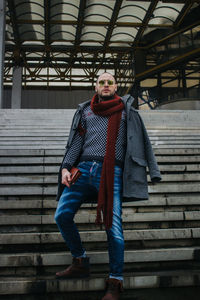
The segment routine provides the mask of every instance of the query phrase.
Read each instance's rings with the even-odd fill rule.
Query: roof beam
[[[48,68],[51,60],[50,55],[50,1],[48,0],[44,0],[44,9],[45,31],[45,53],[46,65]]]
[[[86,68],[90,70],[93,74],[93,70],[96,66],[96,62],[94,62],[88,67],[87,63],[83,64],[80,61],[78,64],[72,65],[72,68],[75,69]],[[46,68],[46,62],[40,62],[36,63],[32,62],[33,63],[26,63],[26,64],[25,68],[29,67],[30,68]],[[103,63],[101,67],[104,69],[104,68],[109,69],[114,69],[115,67],[115,62],[107,64],[108,63]],[[49,65],[49,68],[55,68],[55,67],[59,68],[63,68],[66,66],[62,63],[57,63],[55,64],[53,63]],[[6,62],[5,64],[4,62],[5,67],[12,67],[16,64],[10,62]],[[127,70],[127,67],[126,68]]]
[[[42,25],[45,23],[44,20],[40,20],[32,19],[33,20],[25,19],[19,19],[21,20],[17,20],[17,24],[27,24]],[[109,26],[110,22],[111,21],[90,21],[84,20],[83,23],[83,25],[94,26]],[[78,23],[78,21],[74,20],[50,20],[50,24],[65,25],[77,25]],[[124,22],[118,21],[120,22],[116,22],[117,27],[118,26],[125,27],[141,27],[143,23],[139,22]],[[148,27],[153,28],[171,28],[174,27],[170,24],[148,24]],[[9,24],[10,20],[6,20],[6,23]]]
[[[114,27],[116,23],[119,12],[122,4],[123,0],[116,0],[115,2],[115,6],[114,6],[112,15],[109,26],[108,27],[105,39],[103,46],[104,52],[108,46],[110,42],[110,38],[111,38]]]
[[[32,52],[43,52],[46,50],[45,49],[44,45],[37,45],[31,44],[33,45],[21,45],[21,49],[25,51]],[[51,51],[58,52],[73,52],[74,50],[74,46],[66,45],[51,45]],[[92,53],[92,55],[94,51],[98,51],[102,52],[102,46],[80,46],[79,49],[81,52]],[[113,47],[115,46],[107,48],[107,53],[115,53],[127,51],[132,51],[132,48],[130,47]],[[9,52],[14,50],[14,45],[10,44],[6,44],[5,46],[5,50]]]
[[[77,23],[75,39],[75,47],[80,44],[81,36],[82,29],[84,24],[84,14],[86,6],[86,0],[81,0],[80,2],[78,18]]]
[[[156,7],[159,1],[160,0],[153,0],[155,1],[151,1],[150,5],[147,11],[142,23],[142,27],[140,27],[138,31],[134,41],[134,45],[139,43],[145,30],[147,27],[149,22]]]
[[[183,21],[185,16],[186,16],[190,9],[193,5],[194,4],[193,1],[189,0],[187,0],[181,11],[178,16],[174,23],[175,28],[176,27],[179,27]]]
[[[42,68],[46,68],[46,63],[44,62],[27,62],[26,66],[23,67],[36,68],[40,67]],[[118,63],[118,61],[112,61],[108,64],[109,63],[104,63],[102,64],[102,68],[117,69],[119,70]],[[80,67],[88,67],[87,63],[83,64],[79,61],[77,64],[73,65],[72,69],[80,69]],[[192,67],[187,66],[186,65],[185,70],[195,72],[199,72],[199,68],[196,67],[198,66]],[[5,67],[13,67],[15,64],[13,62],[9,61],[4,63]],[[173,66],[170,66],[165,70],[162,72],[167,71],[176,70],[177,68],[176,64],[175,66],[171,65]],[[96,64],[97,63],[92,60],[90,65],[89,69],[91,69],[95,68]],[[64,67],[63,62],[58,62],[60,63],[56,63],[56,66],[60,67],[60,68]],[[152,74],[148,75],[148,78],[154,78],[155,75],[152,71]],[[154,69],[155,65],[154,65],[150,67],[149,67],[148,71]],[[55,66],[53,62],[49,67],[52,68],[54,68]],[[122,68],[122,66],[120,66],[120,71]],[[197,80],[200,77],[196,77]],[[126,65],[126,69],[127,71],[127,67]],[[138,75],[139,76],[141,73],[138,74]],[[166,76],[162,76],[163,78]],[[117,67],[116,65],[117,63]]]
[[[21,41],[18,24],[17,23],[17,18],[16,9],[15,5],[14,0],[9,0],[11,1],[7,1],[8,6],[10,15],[11,24],[13,29],[14,41],[15,45],[13,45],[13,49],[12,50],[15,63],[14,65],[19,65],[22,63],[22,59],[23,59],[25,63],[26,59],[25,54],[21,49]]]
[[[44,12],[45,28],[45,43],[48,48],[50,44],[50,1],[48,0],[44,0]]]
[[[78,16],[77,23],[75,39],[72,52],[71,53],[69,62],[68,67],[69,68],[71,68],[73,64],[73,61],[76,56],[76,53],[81,50],[77,48],[79,47],[81,40],[81,34],[83,25],[84,17],[84,13],[86,5],[86,0],[81,0],[80,3]],[[66,73],[67,71],[69,69],[66,69]]]
[[[7,1],[8,6],[9,10],[11,23],[13,31],[15,45],[18,46],[21,44],[20,35],[18,29],[16,14],[16,10],[14,2],[14,0],[9,0],[11,1]]]
[[[200,20],[199,20],[194,23],[181,29],[174,32],[157,41],[156,41],[149,45],[142,47],[139,48],[143,49],[149,49],[167,41],[168,40],[176,36],[193,28],[199,25],[200,24]]]
[[[172,67],[183,62],[187,61],[192,58],[198,56],[200,53],[200,47],[195,49],[194,49],[176,57],[161,64],[155,66],[147,70],[136,75],[135,78],[136,81],[141,81],[150,77],[151,76],[152,76],[167,70]]]

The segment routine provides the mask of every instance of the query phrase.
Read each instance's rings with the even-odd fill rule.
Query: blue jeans
[[[79,233],[73,219],[81,204],[90,198],[97,197],[101,177],[102,163],[93,161],[88,161],[84,162],[80,162],[78,166],[82,174],[75,184],[68,188],[66,186],[60,198],[55,215],[55,220],[60,231],[67,245],[71,252],[72,256],[79,257],[85,253],[85,250],[82,245]],[[110,277],[112,278],[123,279],[122,275],[123,271],[124,257],[124,240],[122,226],[122,220],[121,216],[122,212],[122,169],[115,165],[114,178],[113,219],[112,227],[106,231],[108,243],[108,247],[110,271]]]

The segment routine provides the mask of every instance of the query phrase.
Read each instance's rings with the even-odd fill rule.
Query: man
[[[161,180],[160,174],[145,127],[137,111],[131,105],[134,99],[129,95],[121,98],[116,94],[117,86],[115,79],[111,74],[106,72],[100,75],[97,81],[95,89],[96,93],[91,100],[80,104],[74,116],[64,158],[59,173],[59,182],[57,200],[59,200],[55,216],[56,223],[66,243],[72,254],[73,259],[72,264],[64,271],[56,273],[57,278],[72,278],[85,277],[89,276],[89,259],[82,245],[79,233],[73,220],[75,215],[82,203],[86,203],[97,198],[97,211],[96,224],[104,223],[107,236],[110,272],[109,277],[106,282],[106,293],[102,300],[115,300],[119,299],[119,295],[123,288],[124,240],[122,226],[122,201],[128,201],[148,199],[148,193],[146,167],[148,164],[151,180],[155,182]],[[70,187],[71,175],[70,171],[73,166],[77,166],[82,173],[81,177]]]

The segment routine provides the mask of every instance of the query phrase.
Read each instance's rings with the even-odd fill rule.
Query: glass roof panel
[[[73,25],[60,25],[54,24],[51,26],[50,35],[51,40],[61,40],[59,39],[73,40],[75,39],[76,29]]]
[[[20,26],[19,27],[19,31],[21,39],[22,40],[35,40],[40,39],[38,40],[44,39],[44,27],[42,25],[28,24],[24,24]]]
[[[6,40],[13,40],[14,39],[13,34],[13,29],[11,25],[10,24],[6,24]]]
[[[91,26],[86,26],[82,29],[81,40],[82,41],[87,41],[89,38],[89,40],[98,41],[104,41],[105,36],[107,31],[105,27]]]
[[[112,43],[113,41],[117,41],[121,42],[119,41],[133,42],[135,37],[137,33],[137,29],[135,28],[118,27],[114,29],[113,32],[111,39]]]
[[[29,46],[36,45],[44,45],[44,42],[42,41],[36,40],[38,41],[26,40],[22,42],[22,45],[31,45]]]
[[[117,21],[124,22],[142,22],[143,19],[150,4],[150,2],[146,2],[132,1],[133,3],[130,1],[123,1],[123,3],[120,10]]]
[[[78,17],[79,8],[80,0],[67,1],[53,0],[54,1],[49,1],[51,2],[50,7],[51,12],[50,16],[52,20],[72,20],[76,20]]]
[[[118,42],[113,42],[109,43],[109,46],[112,47],[130,47],[130,42],[126,42],[122,43],[121,41],[121,43],[117,41]]]
[[[20,19],[27,19],[42,20],[44,16],[44,1],[42,0],[34,1],[30,1],[18,0],[16,4],[16,10],[17,18]]]
[[[63,40],[58,40],[60,41],[56,40],[58,41],[52,41],[51,44],[53,46],[57,46],[55,45],[60,46],[69,46],[73,45],[73,41]]]
[[[95,0],[89,0],[88,2],[87,0],[87,5],[85,11],[85,20],[90,21],[105,21],[110,19],[112,15],[114,6],[115,5],[115,1],[109,1],[101,0],[103,1]]]
[[[164,3],[161,1],[159,1],[157,6],[155,10],[154,11],[152,18],[149,23],[150,24],[172,24],[176,19],[178,15],[182,8],[183,8],[184,4],[172,3]]]
[[[81,44],[81,46],[97,46],[102,45],[102,44],[104,40],[99,40],[95,42],[92,40],[85,42],[84,40]]]

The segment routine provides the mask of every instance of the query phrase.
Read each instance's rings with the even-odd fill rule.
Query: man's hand
[[[62,184],[67,185],[65,186],[70,187],[71,177],[71,173],[65,168],[63,169],[62,170]]]

